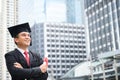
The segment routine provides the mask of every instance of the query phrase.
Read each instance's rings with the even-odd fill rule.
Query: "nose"
[[[31,38],[30,35],[26,35],[26,38]]]

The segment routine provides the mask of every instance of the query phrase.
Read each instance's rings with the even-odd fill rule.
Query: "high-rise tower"
[[[86,60],[86,43],[85,26],[76,24],[64,23],[42,23],[40,24],[35,24],[32,28],[32,34],[31,32],[32,38],[32,43],[31,50],[37,53],[41,53],[40,54],[43,58],[47,53],[48,57],[48,61],[49,59],[48,66],[49,64],[48,69],[49,76],[53,78],[58,79],[66,73],[66,72],[77,64]],[[51,80],[53,80],[52,78]]]
[[[88,21],[88,25],[90,40],[90,52],[92,56],[93,59],[97,59],[97,56],[98,54],[110,51],[112,51],[120,49],[120,22],[119,24],[120,20],[120,0],[85,0],[85,9],[87,16]]]
[[[7,27],[15,25],[17,23],[17,19],[18,15],[17,16],[18,12],[18,6],[17,8],[18,4],[18,0],[0,0],[0,37],[1,35],[0,44],[0,80],[10,80],[10,77],[8,72],[7,71],[6,65],[5,62],[4,54],[9,51],[15,47],[14,43],[10,35],[9,34],[8,30],[7,32]]]
[[[85,18],[84,5],[84,0],[66,0],[66,20],[67,18],[66,22],[71,23],[73,23],[85,25]]]

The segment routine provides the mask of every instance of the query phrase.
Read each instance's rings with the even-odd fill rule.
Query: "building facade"
[[[65,0],[66,2],[65,1],[66,7],[66,22],[71,23],[73,23],[85,25],[85,18],[84,5],[84,0]]]
[[[91,54],[93,59],[97,59],[97,55],[103,53],[110,51],[114,51],[120,49],[120,22],[119,24],[120,18],[120,0],[85,0],[85,10],[87,15],[88,25],[90,41],[90,54]]]
[[[90,40],[90,52],[93,61],[96,61],[96,65],[92,65],[91,67],[92,67],[91,71],[92,70],[91,80],[119,80],[120,78],[120,71],[119,73],[120,66],[119,68],[120,62],[119,63],[120,56],[119,58],[120,52],[119,54],[120,46],[120,22],[119,24],[120,18],[120,0],[85,0],[85,10],[87,15],[88,25],[89,34]]]
[[[87,57],[86,50],[86,45],[85,30],[85,26],[75,24],[61,23],[41,23],[39,24],[35,24],[32,28],[32,46],[29,48],[33,49],[31,50],[38,53],[40,53],[41,57],[48,56],[49,61],[48,66],[49,64],[48,69],[49,77],[53,78],[52,79],[52,80],[57,79],[59,79],[61,75],[62,76],[69,70],[77,64],[86,60],[86,55]]]
[[[5,62],[4,54],[9,51],[13,49],[15,46],[13,41],[10,35],[9,34],[8,30],[7,32],[7,27],[15,25],[17,23],[17,19],[18,15],[17,16],[18,10],[18,6],[17,8],[18,2],[18,0],[3,0],[5,1],[1,0],[0,1],[0,37],[1,35],[0,44],[0,80],[10,80],[11,77],[10,76],[7,70]]]

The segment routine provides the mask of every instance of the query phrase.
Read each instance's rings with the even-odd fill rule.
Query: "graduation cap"
[[[30,27],[28,23],[24,23],[22,24],[16,25],[8,28],[9,31],[12,37],[14,38],[21,32],[29,32],[30,34],[31,30]]]

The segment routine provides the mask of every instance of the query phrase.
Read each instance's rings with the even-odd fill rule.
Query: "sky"
[[[44,2],[45,0],[23,0],[25,1],[21,0],[20,0],[19,9],[19,23],[29,22],[32,26],[34,23],[38,23],[46,21],[51,22],[64,22],[66,19],[65,12],[66,10],[64,9],[66,9],[65,5],[64,0],[46,0],[46,5]],[[44,6],[45,4],[46,6],[46,7]],[[46,14],[45,12],[46,9]]]
[[[66,13],[65,10],[66,12],[65,8],[66,10],[65,6],[66,7],[64,3],[60,0],[59,1],[57,0],[56,1],[54,0],[52,2],[48,2],[47,7],[47,14],[48,12],[47,17],[48,20],[47,21],[57,22],[55,21],[60,22],[64,22],[66,18],[65,13]]]

